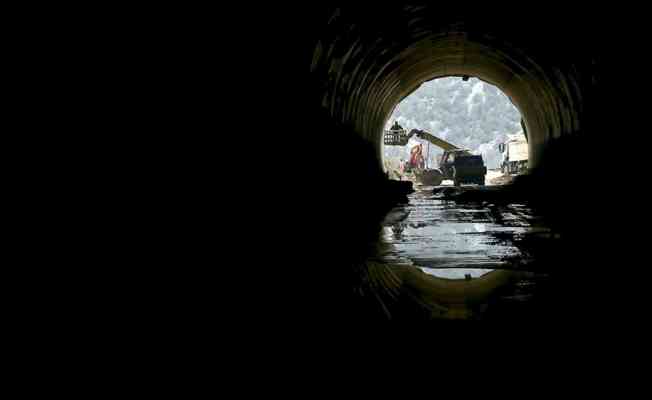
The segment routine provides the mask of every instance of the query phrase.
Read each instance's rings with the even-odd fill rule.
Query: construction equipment
[[[528,144],[525,137],[521,131],[519,133],[511,135],[507,135],[507,140],[498,146],[499,150],[502,154],[501,170],[504,175],[511,175],[520,174],[527,170],[528,164]]]
[[[417,180],[424,184],[437,186],[445,179],[453,180],[456,187],[464,183],[484,185],[486,170],[482,156],[471,154],[469,150],[461,149],[423,130],[413,129],[408,133],[396,123],[390,130],[385,131],[384,140],[385,145],[394,145],[405,146],[412,137],[416,136],[443,149],[443,153],[439,160],[439,169],[427,169],[423,167],[421,152],[421,145],[413,146],[411,153],[411,158],[405,168],[406,172],[413,172]]]

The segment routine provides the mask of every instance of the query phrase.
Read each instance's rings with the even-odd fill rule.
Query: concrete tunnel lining
[[[459,23],[435,24],[427,19],[413,19],[407,10],[402,16],[409,22],[396,31],[382,30],[382,19],[373,23],[359,24],[343,18],[339,13],[331,19],[327,35],[320,40],[315,49],[311,70],[318,80],[326,83],[322,88],[322,104],[333,118],[348,126],[375,146],[379,163],[382,163],[382,130],[396,105],[425,82],[440,77],[469,75],[483,80],[496,86],[510,98],[523,117],[529,138],[531,167],[536,167],[541,158],[542,151],[549,140],[579,131],[583,109],[582,92],[587,77],[579,74],[576,65],[558,60],[537,49],[528,52],[522,44],[507,41],[512,38],[490,29],[482,23]],[[384,34],[375,36],[371,32]]]

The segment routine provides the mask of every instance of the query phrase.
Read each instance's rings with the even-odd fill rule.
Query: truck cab
[[[484,185],[485,181],[486,169],[482,156],[472,154],[467,150],[458,149],[456,150],[446,150],[442,155],[439,162],[439,168],[444,178],[452,180],[456,186],[466,183]]]
[[[520,174],[526,171],[528,166],[528,144],[523,134],[515,134],[513,135],[508,135],[508,140],[503,143],[499,144],[498,149],[502,153],[501,168],[501,172],[505,175],[511,175]]]

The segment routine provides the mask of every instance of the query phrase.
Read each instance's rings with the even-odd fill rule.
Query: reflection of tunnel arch
[[[369,276],[374,277],[371,281],[383,282],[386,290],[384,294],[376,288],[366,287],[362,289],[370,298],[372,290],[380,294],[379,301],[386,309],[391,309],[395,299],[386,293],[399,290],[410,294],[415,304],[419,304],[419,308],[428,314],[428,319],[466,319],[473,318],[473,309],[487,303],[496,291],[522,278],[524,274],[520,272],[505,270],[494,270],[472,280],[439,278],[428,274],[417,267],[408,265],[391,265],[371,263],[367,265]]]
[[[516,27],[514,21],[467,19],[462,23],[451,18],[447,21],[434,14],[426,7],[403,7],[363,18],[353,10],[335,11],[330,19],[315,48],[311,68],[313,74],[321,83],[321,103],[335,119],[352,126],[355,131],[374,144],[380,153],[380,141],[382,129],[395,106],[424,82],[438,77],[467,75],[477,77],[496,86],[510,98],[524,117],[530,145],[531,166],[536,166],[548,141],[579,130],[587,105],[584,101],[593,79],[590,58],[577,57],[584,45],[579,37],[564,36],[563,28],[556,23],[554,32],[548,37],[550,43],[535,41],[538,29],[549,26],[544,24],[529,26],[523,21]],[[555,37],[563,37],[564,41],[556,42]],[[575,51],[574,57],[566,57]],[[390,26],[401,27],[394,30]]]

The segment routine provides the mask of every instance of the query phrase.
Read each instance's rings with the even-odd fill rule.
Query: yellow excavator
[[[465,183],[484,185],[487,170],[481,155],[473,155],[469,150],[462,149],[423,130],[412,129],[408,134],[396,121],[390,130],[384,132],[384,145],[392,145],[405,146],[411,137],[416,136],[443,149],[443,153],[439,160],[439,169],[433,169],[425,168],[422,154],[421,145],[413,146],[411,156],[405,166],[404,173],[413,174],[417,183],[429,186],[438,186],[444,179],[453,180],[455,187]]]

